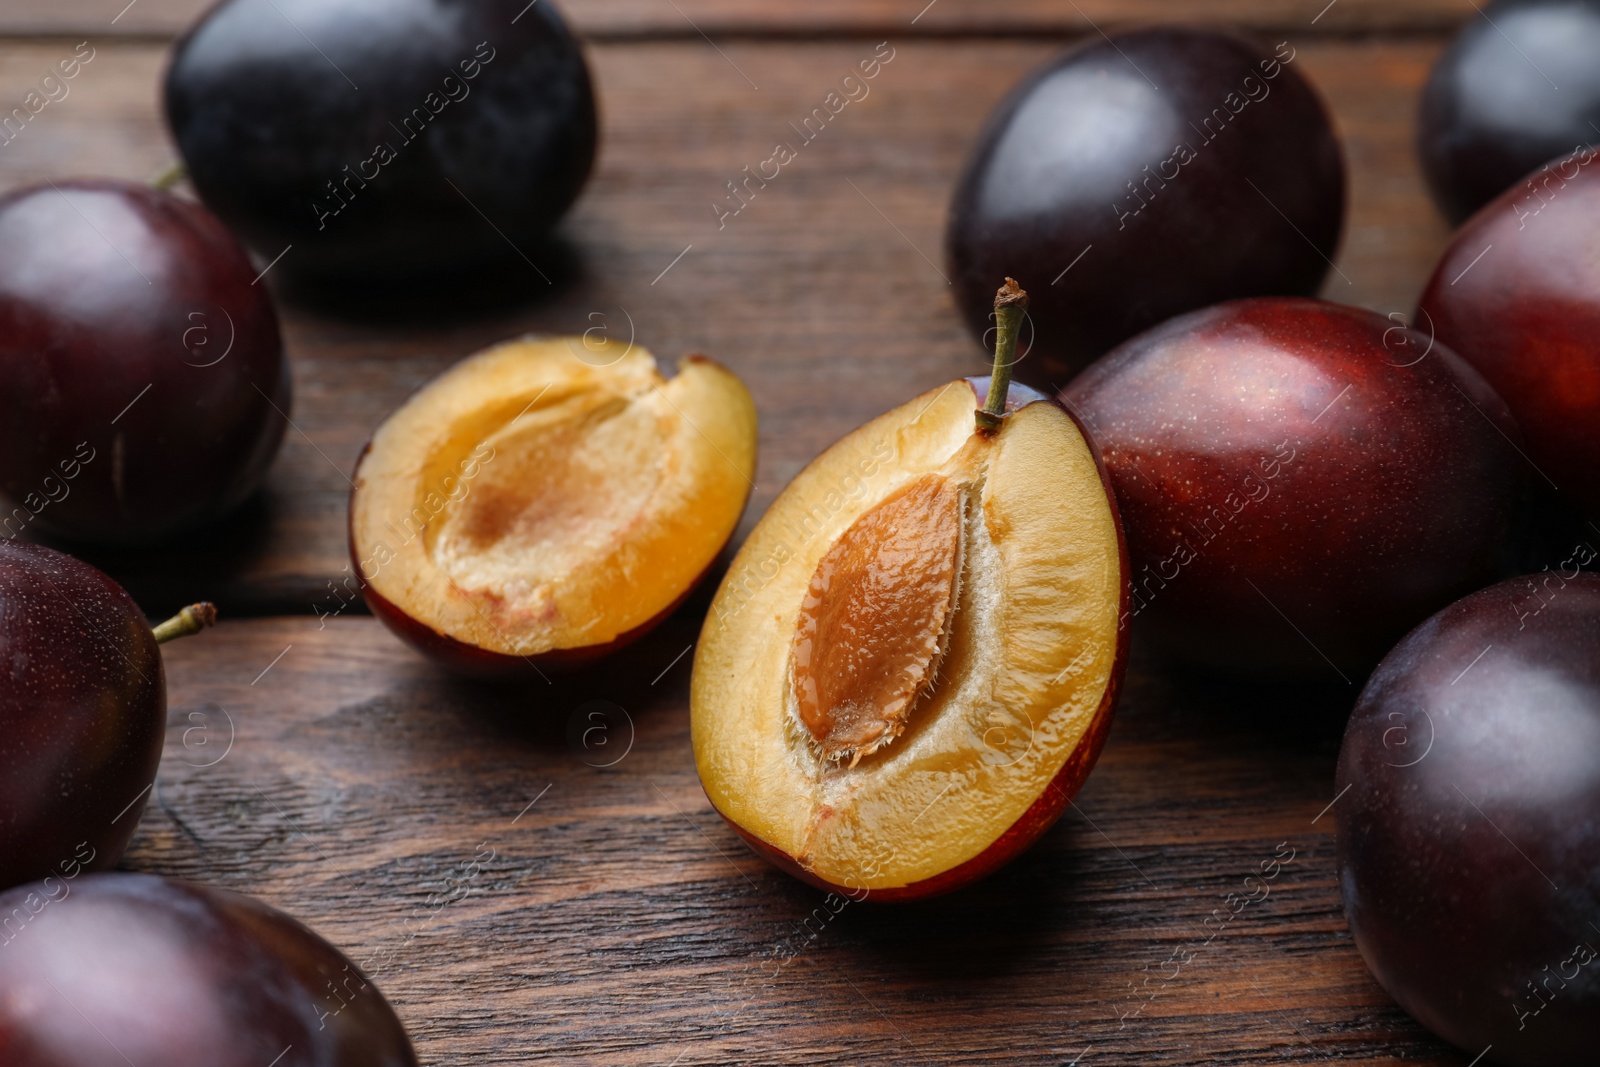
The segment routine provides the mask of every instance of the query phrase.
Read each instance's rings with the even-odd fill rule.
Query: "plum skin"
[[[245,500],[259,486],[281,443],[290,406],[290,374],[271,301],[243,249],[216,218],[190,201],[137,184],[105,180],[65,180],[0,196],[0,241],[8,250],[0,265],[0,488],[10,500],[0,531],[13,537],[29,525],[76,540],[135,544],[162,539],[220,516]]]
[[[342,953],[296,920],[249,897],[145,874],[113,873],[51,879],[0,895],[0,914],[10,919],[0,957],[0,1051],[9,1067],[125,1067],[128,1062],[182,1067],[416,1067],[408,1035],[381,993]]]
[[[1600,261],[1593,253],[1600,240],[1600,150],[1591,149],[1583,156],[1565,158],[1548,173],[1534,173],[1535,192],[1522,183],[1512,186],[1465,224],[1439,262],[1421,298],[1415,320],[1474,366],[1504,398],[1521,426],[1532,462],[1572,501],[1600,522],[1600,347]]]
[[[1577,962],[1600,949],[1600,695],[1600,576],[1574,570],[1511,579],[1469,596],[1436,614],[1406,637],[1373,673],[1347,726],[1338,765],[1337,790],[1338,863],[1344,907],[1359,950],[1376,978],[1410,1015],[1472,1056],[1492,1044],[1491,1059],[1518,1067],[1565,1067],[1595,1063],[1600,1042],[1600,959]]]
[[[264,257],[284,255],[282,270],[314,278],[430,279],[500,261],[519,263],[573,202],[590,174],[597,142],[597,117],[590,77],[580,49],[549,0],[531,7],[515,0],[387,0],[380,4],[330,4],[317,0],[225,0],[198,22],[178,44],[166,77],[164,110],[201,199]]]
[[[1098,438],[1115,486],[1132,553],[1135,614],[1166,652],[1206,668],[1235,675],[1318,676],[1335,669],[1351,682],[1370,669],[1398,637],[1438,607],[1496,577],[1512,514],[1523,490],[1523,461],[1511,444],[1518,432],[1503,402],[1474,370],[1448,349],[1373,312],[1302,298],[1255,298],[1193,312],[1146,332],[1104,357],[1063,391],[1062,398]]]
[[[0,541],[0,739],[0,888],[70,871],[107,869],[116,863],[136,828],[156,773],[164,741],[166,704],[164,671],[157,643],[141,612],[121,586],[92,566],[40,545]]]
[[[1326,109],[1295,66],[1292,46],[1270,51],[1231,34],[1165,27],[1094,40],[1028,75],[992,113],[973,148],[952,200],[946,237],[947,257],[963,318],[976,337],[990,328],[994,291],[1010,274],[1031,292],[1032,342],[1016,373],[1034,384],[1054,389],[1096,357],[1129,337],[1171,316],[1226,299],[1269,294],[1314,294],[1328,269],[1344,223],[1345,172],[1340,148]]]
[[[1600,139],[1591,122],[1600,125],[1600,69],[1593,60],[1600,47],[1600,4],[1592,0],[1498,0],[1471,19],[1436,62],[1422,94],[1416,146],[1433,198],[1450,222],[1458,224],[1549,159]]]

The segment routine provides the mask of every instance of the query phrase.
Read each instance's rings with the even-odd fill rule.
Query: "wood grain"
[[[1455,0],[1210,0],[1008,0],[1003,5],[987,0],[691,0],[563,0],[557,5],[576,31],[593,39],[749,37],[1016,35],[1078,35],[1154,22],[1187,22],[1231,26],[1259,31],[1307,33],[1449,32],[1475,15],[1471,6]],[[0,35],[173,37],[212,5],[208,0],[50,0],[9,0],[0,11]]]
[[[689,657],[674,660],[697,636],[694,613],[686,613],[594,674],[491,691],[452,681],[411,655],[371,619],[280,619],[233,623],[167,648],[171,727],[158,790],[124,866],[248,891],[300,917],[366,965],[403,1017],[426,1064],[990,1064],[1401,1063],[1466,1064],[1393,1007],[1362,967],[1340,912],[1332,859],[1332,773],[1347,695],[1221,693],[1164,679],[1137,660],[1107,750],[1074,807],[1028,854],[993,878],[949,898],[912,906],[836,905],[757,860],[711,810],[695,778],[686,715]],[[1262,897],[1242,880],[1292,850]],[[1230,908],[1228,893],[1262,898]]]
[[[263,496],[238,519],[166,553],[131,558],[89,554],[122,579],[153,614],[205,595],[234,615],[333,610],[337,603],[327,585],[346,576],[344,520],[349,472],[368,434],[402,399],[439,370],[484,345],[524,331],[578,333],[593,326],[634,339],[668,361],[698,350],[722,359],[748,381],[761,412],[761,465],[744,531],[801,465],[846,431],[924,389],[986,367],[989,360],[958,323],[943,272],[942,231],[949,194],[973,136],[998,98],[1026,71],[1057,52],[1050,42],[919,40],[900,43],[863,101],[851,104],[738,214],[719,220],[712,203],[734,204],[725,184],[768,156],[777,140],[800,142],[793,128],[872,47],[872,42],[731,42],[720,53],[702,42],[603,44],[590,48],[605,119],[605,141],[596,174],[552,248],[526,250],[556,285],[520,262],[487,286],[369,300],[336,313],[301,294],[279,292],[295,374],[294,423]],[[1348,231],[1324,295],[1385,311],[1408,312],[1449,232],[1425,196],[1410,143],[1415,97],[1439,45],[1428,41],[1297,41],[1304,69],[1325,93],[1344,139],[1352,177]],[[0,188],[75,172],[148,178],[173,158],[158,117],[156,88],[165,53],[159,44],[103,44],[66,99],[43,110],[19,139],[0,149]],[[64,46],[38,41],[0,46],[0,101],[19,96]]]

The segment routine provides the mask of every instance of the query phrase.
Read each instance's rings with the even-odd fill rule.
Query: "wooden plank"
[[[599,325],[668,359],[701,350],[726,362],[749,382],[763,419],[758,484],[744,530],[804,463],[844,432],[923,389],[986,368],[988,359],[957,321],[942,270],[942,232],[949,193],[973,136],[994,103],[1021,74],[1057,51],[1049,42],[920,40],[900,43],[863,101],[851,104],[811,143],[803,144],[793,128],[872,47],[872,42],[730,42],[720,54],[700,41],[597,45],[591,51],[605,117],[605,141],[596,175],[562,230],[563,247],[533,251],[555,287],[521,264],[503,278],[506,293],[433,292],[398,304],[336,314],[280,292],[296,380],[294,423],[262,499],[237,520],[166,553],[130,559],[97,555],[154,613],[204,594],[233,614],[334,610],[328,586],[346,566],[344,524],[349,473],[365,439],[386,414],[429,376],[484,345],[524,331],[575,333]],[[1327,96],[1345,140],[1352,176],[1350,225],[1325,295],[1385,311],[1408,311],[1449,233],[1425,196],[1411,147],[1411,118],[1436,42],[1303,42],[1298,60]],[[173,158],[155,109],[164,50],[155,44],[103,44],[66,99],[43,110],[21,137],[0,150],[0,187],[76,172],[147,178]],[[795,142],[799,156],[737,213],[719,221],[712,203],[736,206],[725,184],[770,155],[777,141]],[[0,47],[0,101],[16,97],[63,49],[57,42]]]
[[[491,691],[452,681],[418,659],[370,619],[273,619],[230,624],[166,648],[171,724],[158,788],[123,866],[247,891],[304,919],[365,965],[402,1015],[425,1063],[763,1065],[830,1063],[1229,1064],[1312,1062],[1466,1064],[1389,1003],[1359,961],[1339,909],[1328,807],[1346,693],[1322,703],[1181,688],[1136,664],[1106,752],[1075,805],[1032,851],[994,877],[957,895],[913,906],[846,905],[841,909],[752,856],[709,807],[694,772],[685,705],[697,612],[685,612],[599,671],[553,684]],[[1262,897],[1241,883],[1265,861],[1291,855]],[[1230,907],[1229,892],[1260,899]]]
[[[1301,33],[1446,32],[1474,16],[1471,8],[1454,0],[1223,0],[1082,0],[1078,4],[1051,0],[932,0],[677,0],[566,0],[558,5],[576,31],[593,39],[675,37],[687,39],[770,36],[1027,35],[1077,35],[1154,22],[1182,22],[1231,26],[1259,31]],[[0,11],[0,34],[92,37],[120,36],[174,37],[211,5],[210,0],[10,0]]]

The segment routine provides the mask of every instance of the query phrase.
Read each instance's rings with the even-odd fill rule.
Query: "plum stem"
[[[976,428],[981,434],[993,434],[1002,424],[1015,357],[1016,345],[1021,323],[1028,305],[1028,297],[1015,280],[1007,276],[1003,286],[997,291],[994,303],[996,326],[995,354],[992,372],[984,405],[975,414]]]
[[[184,607],[174,616],[154,627],[153,633],[157,642],[162,643],[178,638],[198,633],[205,628],[216,624],[217,612],[215,606],[209,602],[198,602]]]
[[[150,181],[150,185],[155,189],[161,191],[169,191],[187,176],[185,163],[181,159],[169,165]]]

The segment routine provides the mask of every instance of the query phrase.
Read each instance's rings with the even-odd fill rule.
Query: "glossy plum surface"
[[[1412,632],[1388,655],[1370,679],[1347,726],[1337,773],[1338,860],[1344,907],[1357,945],[1379,983],[1414,1017],[1473,1057],[1492,1045],[1489,1060],[1524,1067],[1573,1067],[1595,1063],[1600,1055],[1600,682],[1600,577],[1568,568],[1506,581],[1450,605]]]
[[[282,258],[285,271],[350,278],[435,276],[501,259],[519,262],[572,203],[590,172],[596,145],[596,113],[589,75],[581,51],[549,0],[530,6],[523,0],[369,0],[363,3],[328,3],[323,0],[226,0],[205,16],[178,45],[166,81],[166,114],[200,197],[261,255]]]
[[[1600,150],[1565,162],[1540,180],[1537,194],[1520,185],[1509,189],[1464,226],[1442,258],[1421,298],[1416,322],[1475,366],[1505,399],[1522,428],[1530,457],[1547,480],[1600,521]]]
[[[952,201],[946,248],[959,306],[975,336],[990,330],[994,290],[1011,274],[1031,293],[1030,319],[1021,337],[1028,350],[1016,373],[1036,384],[1058,387],[1095,357],[1127,338],[1173,315],[1226,299],[1267,294],[1313,294],[1328,268],[1342,228],[1345,180],[1340,148],[1324,107],[1300,72],[1301,59],[1287,42],[1271,48],[1208,30],[1161,28],[1095,39],[1029,75],[993,112],[974,147]]]
[[[1521,484],[1523,462],[1509,441],[1517,433],[1503,403],[1477,373],[1441,345],[1369,311],[1306,299],[1260,297],[1194,312],[1141,335],[1101,359],[1062,393],[1102,448],[1121,509],[1133,564],[1133,615],[1171,654],[1225,672],[1264,676],[1305,674],[1356,682],[1404,632],[1444,603],[1493,579]]]
[[[111,867],[121,855],[139,820],[162,751],[166,706],[164,672],[156,641],[140,610],[118,584],[92,566],[43,546],[0,541],[0,888],[53,875]]]
[[[242,502],[259,485],[281,442],[290,405],[290,378],[272,305],[244,251],[217,219],[192,202],[141,185],[102,180],[62,181],[12,192],[0,199],[0,460],[0,490],[7,499],[0,517],[0,536],[13,537],[32,527],[80,540],[123,543],[156,540],[213,518]]]
[[[344,954],[294,919],[246,896],[143,874],[115,873],[49,879],[0,894],[0,913],[9,917],[0,951],[0,1061],[11,1067],[370,1067],[414,1067],[416,1060],[404,1028],[381,993]]]
[[[1417,146],[1434,199],[1453,223],[1458,223],[1549,160],[1600,140],[1600,0],[1503,0],[1482,6],[1436,63],[1423,93]]]

